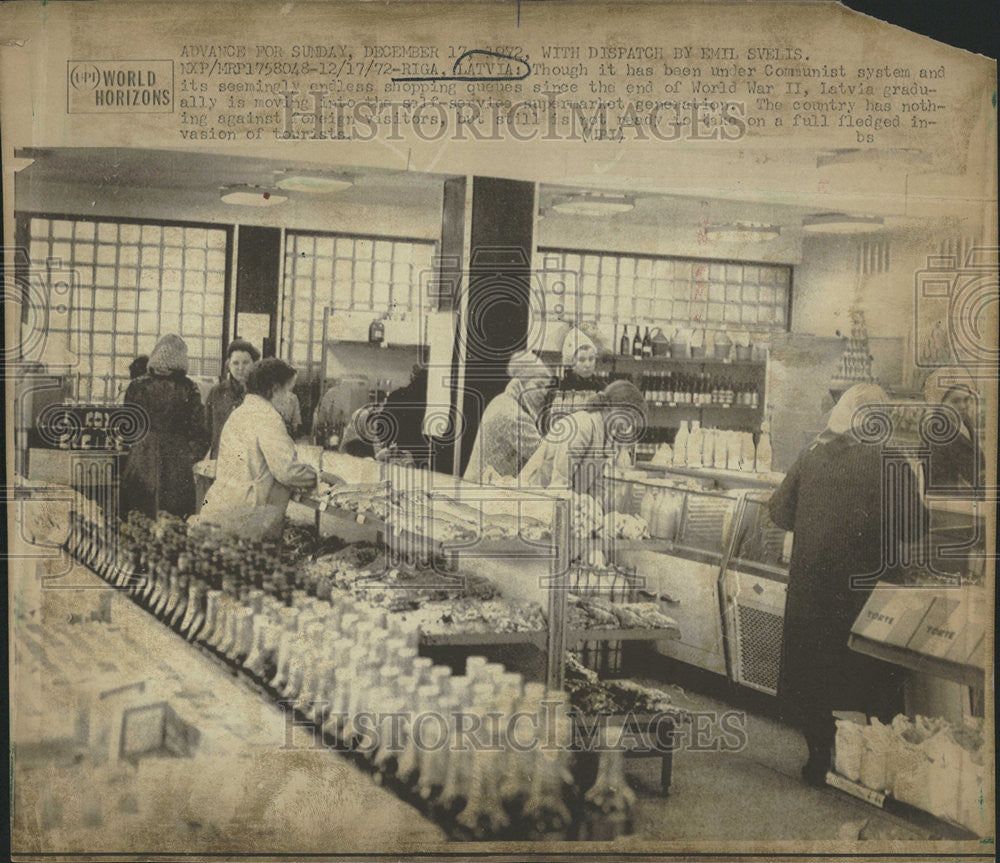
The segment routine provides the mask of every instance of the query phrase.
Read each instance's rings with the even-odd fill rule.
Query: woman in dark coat
[[[133,446],[129,453],[121,482],[122,515],[134,510],[153,518],[162,510],[184,519],[195,511],[195,488],[192,467],[204,453],[209,443],[204,420],[204,412],[198,388],[186,375],[188,365],[186,345],[178,335],[167,335],[160,339],[150,356],[147,374],[131,382],[126,392],[125,402],[144,409],[149,419],[149,429],[144,438]]]
[[[795,532],[784,616],[784,630],[778,695],[786,718],[801,728],[809,748],[809,758],[801,773],[809,784],[823,784],[830,761],[835,730],[832,710],[860,711],[888,722],[901,706],[902,674],[896,667],[857,653],[848,647],[849,632],[869,595],[883,564],[883,525],[900,515],[887,513],[883,504],[884,446],[859,439],[854,418],[859,407],[888,401],[884,392],[877,385],[863,384],[849,388],[832,411],[826,431],[802,453],[769,503],[770,517],[779,527]],[[893,507],[919,507],[916,478],[905,464],[900,475],[899,488],[892,490]],[[916,536],[899,536],[890,531],[891,542],[916,540]],[[906,518],[907,523],[920,523],[920,518]],[[852,577],[869,575],[860,582]]]
[[[206,426],[211,444],[210,459],[217,459],[221,433],[226,421],[233,411],[242,404],[246,393],[246,382],[252,367],[260,358],[260,353],[252,344],[241,339],[235,339],[229,345],[226,352],[226,378],[211,389],[205,403]]]

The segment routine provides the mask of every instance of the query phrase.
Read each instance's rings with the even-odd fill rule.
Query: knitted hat
[[[165,375],[175,371],[187,373],[188,369],[188,350],[186,344],[181,337],[175,334],[169,334],[160,338],[150,355],[148,363],[148,370]]]

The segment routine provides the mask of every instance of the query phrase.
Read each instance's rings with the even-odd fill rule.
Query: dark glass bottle
[[[622,329],[622,333],[619,345],[619,353],[623,356],[629,356],[631,351],[631,345],[628,337],[627,324]]]

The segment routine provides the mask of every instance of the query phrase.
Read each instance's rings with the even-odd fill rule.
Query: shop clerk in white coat
[[[250,539],[280,539],[286,509],[293,490],[314,487],[317,480],[315,469],[297,460],[295,446],[276,405],[294,385],[296,373],[294,368],[277,358],[267,358],[254,365],[246,382],[247,394],[242,404],[232,412],[224,425],[220,439],[215,482],[208,492],[198,518],[199,522],[216,525]]]

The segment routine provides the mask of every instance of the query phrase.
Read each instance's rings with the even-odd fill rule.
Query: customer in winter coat
[[[482,482],[488,467],[502,477],[513,477],[519,474],[524,464],[536,451],[542,439],[539,429],[539,419],[547,394],[553,383],[552,371],[534,353],[523,351],[512,356],[508,365],[508,373],[511,379],[506,388],[486,406],[464,476],[467,481]]]
[[[526,464],[519,477],[521,486],[569,487],[573,478],[573,464],[590,460],[598,462],[596,470],[586,470],[575,479],[574,491],[595,495],[600,491],[604,462],[614,456],[618,445],[633,443],[640,437],[646,422],[646,405],[640,391],[629,381],[618,379],[593,396],[585,409],[557,418],[542,444]]]
[[[234,339],[229,345],[226,351],[226,378],[212,388],[206,400],[206,421],[211,443],[210,458],[215,459],[218,453],[219,441],[224,426],[231,413],[242,403],[246,392],[246,381],[252,367],[260,358],[260,353],[252,344],[241,339]]]
[[[208,440],[204,425],[204,413],[198,388],[187,376],[188,363],[186,343],[177,335],[166,335],[159,340],[149,357],[146,374],[131,381],[123,400],[142,409],[148,417],[149,431],[130,450],[121,479],[121,510],[123,515],[135,510],[154,518],[159,511],[165,511],[182,518],[189,516],[195,508],[195,489],[192,467],[207,448]]]
[[[835,727],[832,710],[849,710],[875,714],[887,722],[900,707],[902,676],[897,668],[849,649],[848,635],[882,568],[890,542],[916,540],[903,530],[886,530],[886,524],[919,524],[920,503],[916,479],[905,462],[888,471],[882,442],[866,442],[859,423],[863,406],[886,402],[888,396],[875,384],[858,384],[845,392],[831,413],[825,432],[801,454],[769,502],[770,516],[779,527],[795,532],[784,616],[784,628],[778,695],[786,716],[804,732],[810,755],[801,773],[808,784],[822,784],[830,762]],[[893,480],[888,507],[883,496],[883,481]]]
[[[314,487],[318,476],[313,468],[297,460],[295,447],[276,405],[294,386],[296,370],[280,359],[267,358],[254,365],[247,379],[247,395],[227,420],[220,439],[215,482],[209,490],[198,518],[199,523],[213,524],[250,539],[278,539],[281,535],[284,517],[293,489]]]
[[[926,401],[932,405],[940,405],[937,417],[926,423],[928,441],[930,452],[925,480],[925,491],[929,494],[946,494],[969,496],[972,489],[983,487],[984,458],[975,428],[978,393],[974,382],[968,373],[958,367],[936,369],[925,382],[924,392]]]

